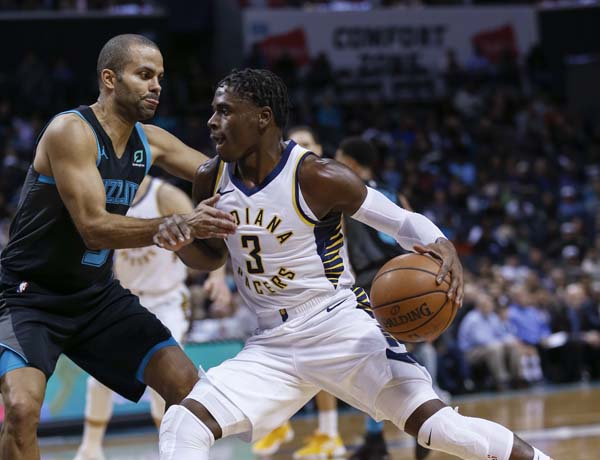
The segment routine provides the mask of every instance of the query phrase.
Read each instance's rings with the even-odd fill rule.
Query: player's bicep
[[[341,212],[345,214],[352,215],[359,209],[365,198],[367,193],[366,187],[361,179],[350,169],[334,160],[316,158],[311,156],[306,159],[301,166],[300,175],[300,184],[303,195],[311,209],[318,218],[322,218],[331,212]]]
[[[106,212],[105,205],[105,189],[100,175],[96,165],[97,147],[92,132],[81,123],[70,120],[62,120],[62,122],[48,128],[43,138],[42,147],[49,161],[58,192],[76,226],[84,238],[87,227]]]

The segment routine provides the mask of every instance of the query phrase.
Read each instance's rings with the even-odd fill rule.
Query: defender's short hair
[[[369,142],[359,137],[349,137],[342,141],[339,147],[343,154],[352,158],[363,167],[372,168],[377,160],[377,153],[374,146]]]
[[[131,47],[134,45],[142,45],[151,47],[159,50],[158,46],[151,40],[142,35],[134,34],[122,34],[112,38],[104,45],[99,54],[97,64],[97,76],[99,80],[103,69],[109,69],[120,75],[130,58]]]
[[[273,112],[275,123],[279,128],[283,130],[287,122],[289,110],[289,104],[287,88],[283,80],[271,71],[264,69],[247,69],[239,70],[235,69],[218,83],[217,87],[227,86],[238,96],[251,102],[259,107],[269,106]]]

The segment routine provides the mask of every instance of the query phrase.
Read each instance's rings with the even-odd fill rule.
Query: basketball
[[[375,317],[383,328],[397,339],[404,342],[421,342],[435,339],[439,336],[448,328],[455,316],[457,310],[452,302],[447,297],[447,292],[450,287],[451,276],[450,272],[439,285],[435,282],[442,263],[430,256],[419,254],[406,254],[394,258],[387,262],[377,273],[374,278],[371,289],[371,305]]]

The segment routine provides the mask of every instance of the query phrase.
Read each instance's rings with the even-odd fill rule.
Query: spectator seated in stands
[[[472,366],[478,366],[484,363],[493,377],[495,386],[499,390],[505,390],[511,381],[515,382],[521,378],[520,360],[522,352],[519,342],[509,331],[507,325],[496,312],[496,306],[493,298],[487,294],[479,293],[475,300],[475,308],[466,314],[459,328],[458,335],[459,348],[464,352],[468,363]]]
[[[572,283],[566,287],[562,302],[552,314],[552,323],[554,334],[542,343],[548,356],[545,362],[549,369],[549,376],[553,381],[564,382],[579,381],[583,379],[600,377],[600,318],[597,304],[593,303],[583,284],[579,283]]]
[[[511,299],[507,314],[507,320],[512,332],[519,340],[523,344],[525,352],[521,359],[521,365],[524,379],[529,382],[541,380],[543,377],[538,350],[542,343],[551,334],[550,323],[550,314],[537,305],[535,296],[526,285],[521,284],[513,287],[510,293]]]

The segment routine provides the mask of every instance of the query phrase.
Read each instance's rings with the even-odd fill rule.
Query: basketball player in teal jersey
[[[137,401],[148,384],[160,394],[168,406],[179,403],[197,381],[196,369],[161,322],[140,305],[138,298],[122,287],[112,276],[112,254],[114,249],[151,245],[162,218],[142,219],[125,216],[139,186],[151,165],[155,164],[180,177],[190,180],[205,157],[160,128],[138,123],[153,116],[160,100],[163,60],[157,45],[144,37],[136,35],[122,35],[109,40],[100,52],[97,69],[100,93],[97,103],[57,115],[43,130],[36,147],[35,156],[24,183],[18,208],[10,229],[10,239],[0,258],[0,389],[5,407],[5,417],[0,436],[0,458],[8,460],[35,460],[40,458],[36,434],[47,380],[52,374],[60,354],[64,354],[101,382],[130,400]],[[179,217],[189,225],[183,238],[223,237],[234,232],[236,226],[229,213],[214,209],[215,197],[201,204],[191,213]]]
[[[458,307],[463,300],[463,271],[455,249],[434,224],[421,215],[401,209],[338,162],[320,159],[291,141],[283,142],[282,135],[288,111],[287,90],[282,80],[267,70],[234,71],[218,84],[213,101],[214,113],[208,123],[219,155],[199,169],[194,182],[196,200],[210,197],[215,189],[222,193],[217,208],[233,215],[238,226],[237,232],[223,240],[170,245],[167,241],[187,232],[187,225],[176,217],[162,223],[158,240],[178,253],[185,263],[196,268],[213,269],[223,264],[229,252],[241,297],[257,316],[259,330],[236,357],[208,371],[181,404],[169,407],[162,421],[159,446],[161,460],[206,460],[215,439],[236,434],[247,440],[257,439],[286,420],[322,388],[379,420],[386,419],[416,438],[424,446],[468,460],[549,460],[548,456],[536,450],[501,425],[482,419],[462,416],[437,398],[428,372],[413,359],[404,346],[382,332],[376,321],[363,311],[369,303],[365,292],[353,287],[353,278],[348,269],[341,219],[343,213],[393,237],[406,249],[431,254],[442,260],[438,282],[450,271],[453,279],[447,295]]]
[[[185,312],[189,309],[190,293],[186,285],[188,269],[174,253],[152,245],[144,248],[128,248],[115,251],[114,264],[114,274],[123,286],[139,297],[141,303],[167,327],[177,342],[182,343],[189,328],[189,321]],[[74,460],[105,460],[102,446],[105,431],[111,417],[113,405],[113,392],[92,377],[88,377],[85,410],[85,422],[82,441]],[[193,211],[192,202],[186,193],[162,179],[147,175],[142,182],[134,201],[128,212],[128,216],[147,219],[175,214],[187,214]],[[225,281],[225,272],[224,267],[210,274],[205,287],[211,300],[217,297],[229,302],[231,295]],[[151,415],[158,428],[164,412],[164,400],[151,388],[149,394]]]

